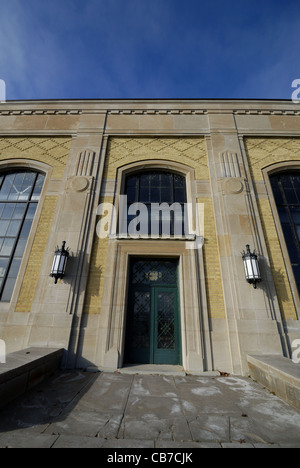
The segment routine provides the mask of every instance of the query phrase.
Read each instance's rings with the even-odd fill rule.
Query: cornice
[[[98,114],[117,115],[196,115],[219,114],[248,115],[275,115],[300,116],[300,104],[294,103],[290,100],[225,100],[207,99],[203,100],[199,99],[145,99],[141,100],[135,99],[114,99],[103,100],[55,100],[9,101],[0,103],[0,116],[63,115]]]

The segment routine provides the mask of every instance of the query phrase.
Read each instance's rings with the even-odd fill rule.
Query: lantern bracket
[[[257,289],[257,283],[261,282],[262,280],[259,265],[258,258],[255,252],[251,252],[250,247],[249,245],[246,245],[247,252],[243,251],[242,256],[244,264],[245,273],[246,279],[248,283],[253,285],[254,289]]]
[[[57,246],[56,250],[55,250],[53,262],[51,270],[50,277],[53,277],[55,280],[55,284],[57,284],[58,280],[58,279],[62,279],[64,277],[66,268],[67,262],[69,255],[69,248],[65,249],[66,241],[63,241],[61,249]]]

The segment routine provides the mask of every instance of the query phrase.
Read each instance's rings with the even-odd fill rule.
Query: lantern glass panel
[[[252,265],[251,260],[250,258],[246,258],[244,261],[245,272],[247,280],[248,279],[252,279],[253,275],[252,270]]]
[[[54,257],[52,271],[56,273],[56,271],[57,273],[59,269],[60,257],[61,255],[59,251],[56,251]]]
[[[59,266],[58,270],[60,274],[64,274],[65,270],[66,262],[66,258],[65,254],[61,254],[59,261]]]
[[[65,243],[64,241],[62,248],[58,250],[58,248],[55,252],[50,275],[56,279],[55,283],[57,282],[58,278],[63,278],[65,272],[67,261],[69,254],[67,250],[65,250],[64,245],[65,247]]]
[[[254,279],[258,279],[260,278],[260,274],[259,269],[258,262],[256,258],[252,258],[251,260],[252,268],[252,274]]]

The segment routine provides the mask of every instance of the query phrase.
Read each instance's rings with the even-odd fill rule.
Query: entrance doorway
[[[182,365],[180,327],[178,291],[178,260],[170,259],[136,259],[130,261],[130,272],[125,349],[125,362],[129,364],[161,364]]]

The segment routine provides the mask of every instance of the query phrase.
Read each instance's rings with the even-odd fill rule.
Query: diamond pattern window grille
[[[159,294],[158,295],[158,305],[157,328],[157,334],[158,332],[157,341],[158,339],[157,345],[158,349],[175,349],[175,297],[174,292],[164,292]]]
[[[167,262],[163,262],[147,260],[142,260],[134,263],[132,275],[132,284],[140,284],[149,285],[153,284],[158,285],[177,285],[177,263],[171,261]]]
[[[151,307],[150,298],[150,292],[135,291],[134,295],[133,318],[131,325],[132,329],[132,348],[138,349],[141,348],[149,348],[150,346]]]
[[[154,229],[153,233],[156,233],[173,236],[175,233],[184,235],[184,205],[187,201],[185,177],[171,172],[161,171],[150,171],[146,172],[141,172],[130,175],[126,178],[125,193],[127,196],[127,214],[132,204],[137,203],[141,203],[147,208],[148,220],[143,220],[143,227],[140,226],[137,230],[141,229],[140,234],[147,234],[144,232],[146,225],[148,234],[152,233],[152,228]],[[173,209],[166,213],[152,211],[152,204],[160,205],[165,204],[169,207],[176,207],[176,219]],[[135,219],[137,215],[132,213],[127,215],[127,227],[129,227],[131,221]],[[155,227],[151,226],[153,221]]]

